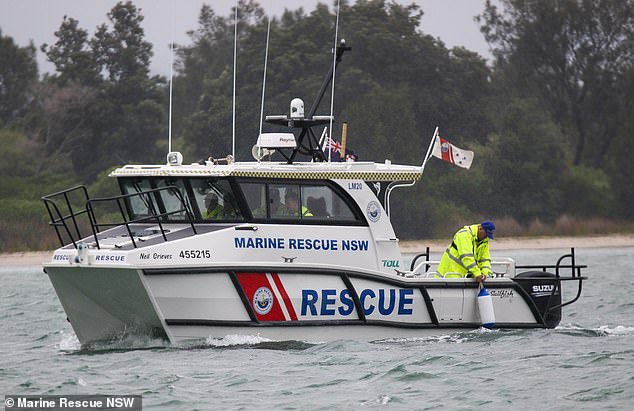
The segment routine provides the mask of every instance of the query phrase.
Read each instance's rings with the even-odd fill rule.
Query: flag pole
[[[438,135],[439,126],[438,128],[438,125],[435,129],[434,133],[431,140],[426,154],[423,162],[421,166],[421,175],[424,171],[424,169],[427,162],[431,155],[432,150],[436,140],[436,138]]]

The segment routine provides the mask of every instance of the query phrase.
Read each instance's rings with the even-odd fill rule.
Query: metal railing
[[[89,197],[86,187],[84,185],[80,185],[44,196],[41,198],[47,209],[50,219],[49,225],[54,227],[57,235],[62,247],[66,245],[63,238],[61,230],[62,228],[76,249],[77,247],[77,242],[84,237],[81,232],[78,222],[78,218],[89,212],[84,208],[79,210],[73,209],[71,198],[75,196],[79,193],[82,204],[87,204]],[[60,200],[65,207],[64,212],[60,211],[58,204]]]
[[[571,253],[562,255],[558,260],[555,265],[522,265],[516,266],[516,269],[537,269],[543,271],[544,273],[549,269],[555,269],[555,278],[547,277],[514,278],[515,281],[546,280],[555,281],[555,286],[553,289],[549,299],[547,312],[561,308],[577,301],[581,294],[583,280],[588,278],[581,275],[581,269],[587,268],[587,265],[576,265],[575,258],[574,248],[571,248]],[[550,307],[550,300],[556,295],[557,291],[561,292],[561,281],[578,281],[578,289],[575,297],[569,301]],[[562,277],[559,270],[569,268],[571,269],[571,277]],[[569,265],[562,265],[562,261],[567,258],[572,259]]]
[[[174,186],[169,186],[133,193],[101,198],[90,199],[86,187],[82,185],[58,192],[42,197],[51,219],[50,223],[55,229],[62,247],[66,245],[63,238],[62,233],[67,235],[75,248],[78,248],[78,243],[83,237],[78,220],[81,215],[87,215],[96,247],[100,248],[98,234],[105,228],[124,226],[134,248],[137,248],[137,244],[130,224],[149,223],[156,223],[164,241],[168,241],[166,235],[169,231],[165,229],[164,223],[170,221],[170,216],[184,213],[185,217],[184,222],[189,223],[194,234],[198,234],[194,224],[193,214],[178,188]],[[106,206],[110,203],[114,205],[120,219],[114,222],[102,223],[98,222],[95,209],[98,206]],[[169,192],[177,198],[179,206],[169,211],[161,211],[158,202],[161,192]],[[131,210],[131,206],[133,198],[139,198],[147,208],[147,215],[138,215]],[[71,199],[75,192],[81,193],[85,208],[73,207]],[[60,200],[65,207],[63,214],[58,204]]]

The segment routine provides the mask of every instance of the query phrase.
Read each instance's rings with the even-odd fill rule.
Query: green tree
[[[121,2],[117,3],[107,15],[112,27],[108,27],[105,23],[97,27],[97,31],[90,43],[92,47],[94,56],[101,69],[106,71],[111,82],[129,86],[139,82],[144,83],[148,76],[150,60],[153,54],[151,43],[144,40],[144,31],[141,24],[144,18],[133,2],[129,1],[125,3]]]
[[[58,39],[53,46],[44,45],[42,49],[57,68],[57,72],[41,87],[38,102],[38,115],[31,121],[30,128],[47,147],[47,155],[54,157],[65,154],[71,160],[75,171],[86,182],[92,180],[100,171],[112,165],[133,161],[150,162],[159,162],[158,154],[155,150],[157,139],[168,134],[165,129],[167,118],[165,112],[165,80],[159,77],[149,78],[149,64],[152,53],[152,45],[144,40],[143,17],[138,9],[130,2],[119,2],[108,14],[109,24],[101,24],[92,38],[88,39],[86,30],[79,28],[79,23],[74,19],[65,17],[56,35]]]
[[[552,221],[564,210],[565,199],[562,190],[567,168],[567,164],[562,135],[558,127],[534,99],[514,99],[498,116],[497,133],[491,135],[486,147],[481,148],[482,155],[478,162],[486,171],[487,181],[477,187],[460,191],[468,198],[474,199],[474,209],[486,214],[496,216],[512,216],[524,224],[536,219]]]
[[[32,43],[26,47],[20,47],[16,45],[12,38],[4,35],[0,29],[0,126],[5,125],[15,120],[23,115],[30,101],[33,97],[33,88],[37,80],[38,73],[35,55],[37,51]]]
[[[634,152],[634,140],[632,137],[634,134],[634,66],[625,75],[624,89],[626,97],[623,105],[624,117],[615,139],[615,141],[608,154],[608,163],[606,170],[609,175],[611,184],[614,191],[615,199],[614,203],[618,215],[622,215],[630,219],[634,218],[634,186],[631,179],[634,174],[634,164],[631,153]]]
[[[64,16],[63,22],[55,33],[57,40],[54,45],[43,44],[40,49],[55,66],[57,74],[52,75],[53,81],[62,86],[71,82],[75,82],[87,86],[97,86],[100,80],[99,69],[93,52],[89,47],[87,30],[79,28],[77,20]]]
[[[577,165],[584,164],[595,167],[603,166],[623,116],[623,74],[631,67],[634,56],[634,1],[594,0],[567,0],[545,1],[500,0],[504,10],[500,11],[491,1],[487,0],[485,11],[478,19],[482,24],[481,30],[492,47],[497,60],[498,70],[504,70],[508,73],[509,85],[521,94],[538,95],[569,138],[573,149],[573,163]]]

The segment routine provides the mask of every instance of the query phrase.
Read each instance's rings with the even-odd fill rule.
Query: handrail
[[[188,221],[192,228],[193,233],[197,234],[193,219],[193,214],[184,199],[178,187],[174,186],[167,186],[134,193],[124,194],[116,196],[103,198],[89,199],[86,205],[86,209],[90,219],[94,238],[98,250],[100,247],[97,235],[102,227],[115,227],[121,225],[125,226],[134,248],[138,248],[129,224],[135,223],[155,222],[159,227],[164,241],[168,240],[161,220],[172,215],[184,212],[186,213]],[[116,202],[123,221],[116,223],[98,223],[94,211],[93,204]],[[157,212],[157,207],[152,197],[162,191],[170,191],[177,197],[182,207],[173,211]],[[132,214],[129,207],[130,203],[129,199],[135,197],[139,197],[148,207],[149,216],[132,219],[128,218]]]
[[[515,281],[521,281],[528,280],[532,281],[537,279],[550,280],[555,280],[555,285],[549,298],[545,314],[551,311],[556,310],[573,303],[577,301],[581,295],[583,279],[584,280],[588,278],[581,275],[581,268],[587,268],[587,265],[576,265],[575,258],[574,248],[571,248],[571,253],[560,256],[555,265],[530,265],[516,266],[516,268],[528,269],[533,268],[541,268],[544,273],[547,268],[555,268],[555,278],[549,277],[514,278]],[[550,307],[550,301],[556,293],[558,289],[561,293],[561,281],[578,281],[578,288],[575,297],[568,301]],[[571,268],[571,277],[560,277],[560,271],[563,268]],[[571,259],[570,265],[561,265],[562,261],[567,258]]]
[[[90,199],[85,185],[80,185],[41,197],[47,209],[50,219],[49,225],[54,227],[62,248],[66,245],[61,232],[66,233],[75,248],[78,248],[78,242],[85,237],[81,232],[77,218],[85,213],[88,217],[96,247],[100,249],[98,235],[102,228],[124,225],[135,249],[137,246],[130,225],[136,223],[156,222],[165,241],[167,241],[166,231],[163,225],[164,221],[171,215],[182,213],[186,214],[186,220],[191,226],[194,234],[197,234],[192,211],[177,186],[169,186],[138,192],[109,197]],[[96,218],[95,205],[108,202],[115,202],[121,219],[118,223],[99,223]],[[168,191],[175,195],[180,205],[178,209],[171,211],[159,212],[157,203],[154,199],[162,191]],[[149,216],[131,218],[130,201],[134,197],[138,197],[147,205]],[[78,191],[83,195],[79,200],[85,204],[85,208],[79,209],[73,209],[70,196]],[[65,207],[63,214],[57,203],[61,198]]]
[[[70,240],[77,249],[77,241],[83,238],[77,221],[77,217],[88,212],[84,208],[78,211],[73,209],[70,199],[70,194],[79,190],[83,195],[82,201],[85,203],[89,200],[87,189],[84,185],[79,185],[65,190],[60,191],[41,197],[47,209],[50,219],[49,224],[54,227],[59,240],[62,246],[65,246],[64,241],[60,232],[60,227],[63,227]],[[58,206],[55,201],[58,196],[63,198],[68,214],[62,215]],[[77,235],[76,240],[74,234],[67,224],[67,220],[71,220],[74,231]]]
[[[421,257],[425,257],[426,258],[425,261],[429,261],[430,255],[430,247],[428,246],[427,245],[426,250],[424,253],[417,254],[412,260],[410,268],[410,271],[414,271],[416,261]],[[429,268],[428,266],[427,269]]]

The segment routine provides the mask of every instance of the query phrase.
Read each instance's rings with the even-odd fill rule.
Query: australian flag
[[[325,137],[322,146],[322,150],[326,161],[338,162],[342,161],[342,145],[338,142],[329,137]],[[345,161],[355,161],[359,158],[354,152],[354,151],[346,149],[345,152]]]

